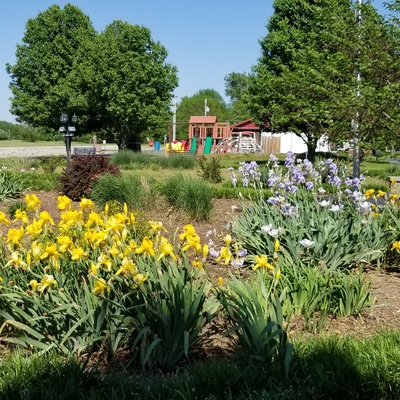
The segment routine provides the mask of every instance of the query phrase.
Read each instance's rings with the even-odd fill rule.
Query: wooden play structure
[[[179,141],[171,142],[171,134],[170,141],[167,146],[167,153],[171,153],[204,154],[209,154],[262,152],[260,141],[261,136],[259,127],[250,119],[231,126],[228,122],[218,122],[216,116],[191,116],[189,121],[188,132],[188,141]]]

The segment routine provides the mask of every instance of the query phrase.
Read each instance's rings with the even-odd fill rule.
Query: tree
[[[363,7],[362,47],[360,52],[362,60],[361,65],[361,75],[366,83],[362,85],[363,94],[360,107],[363,124],[364,137],[371,142],[374,147],[380,142],[388,146],[400,137],[400,115],[399,111],[400,105],[398,94],[400,90],[400,22],[396,14],[400,11],[400,3],[396,1],[387,4],[389,13],[386,19],[376,13],[374,9],[367,6]]]
[[[91,47],[79,59],[76,66],[78,72],[76,86],[82,90],[80,100],[87,104],[87,108],[92,110],[92,122],[97,124],[121,149],[127,148],[139,152],[141,148],[141,135],[145,135],[160,139],[165,132],[171,116],[170,108],[173,90],[177,87],[178,81],[176,67],[166,63],[167,51],[160,43],[152,40],[149,28],[120,21],[114,21],[94,40]]]
[[[11,78],[10,86],[13,96],[11,100],[11,113],[17,117],[17,121],[39,126],[58,129],[60,115],[62,111],[73,113],[71,106],[75,94],[70,85],[69,79],[74,63],[83,43],[90,42],[95,38],[96,33],[88,17],[78,8],[70,4],[66,4],[63,10],[57,5],[53,5],[33,19],[28,19],[22,45],[17,45],[15,65],[7,64],[6,69]]]
[[[251,77],[247,97],[253,115],[263,124],[270,125],[274,130],[291,131],[300,136],[305,136],[308,147],[308,157],[313,160],[317,142],[322,135],[338,127],[337,119],[354,93],[354,52],[352,42],[358,37],[350,0],[323,0],[318,2],[303,0],[274,0],[275,11],[268,24],[268,34],[261,42],[262,56]],[[349,119],[346,127],[349,129]]]
[[[207,114],[212,115],[217,117],[217,121],[223,122],[231,120],[232,116],[230,111],[221,95],[215,89],[202,89],[190,97],[186,96],[182,98],[180,103],[177,108],[177,120],[178,124],[177,129],[177,139],[187,139],[188,135],[188,124],[191,116],[200,116],[205,114],[205,105],[207,99],[207,106],[209,110]]]
[[[333,141],[348,140],[355,136],[359,140],[373,140],[382,130],[383,106],[387,108],[396,91],[399,80],[398,46],[394,45],[394,35],[390,35],[389,27],[370,4],[364,4],[362,11],[362,24],[356,21],[353,4],[350,0],[319,1],[303,0],[274,0],[275,11],[268,24],[268,35],[261,41],[262,55],[250,78],[249,89],[245,96],[253,114],[259,121],[279,131],[291,131],[306,139],[309,159],[314,159],[317,142],[325,134]],[[357,80],[357,76],[362,76],[361,82]]]
[[[230,104],[231,112],[235,122],[239,122],[250,118],[251,116],[249,111],[248,106],[244,100],[245,94],[248,88],[249,80],[249,74],[233,72],[224,77],[225,83],[225,93],[230,99]]]

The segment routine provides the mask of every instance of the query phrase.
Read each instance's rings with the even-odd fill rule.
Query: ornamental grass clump
[[[208,220],[210,217],[213,205],[213,192],[211,186],[207,183],[201,180],[188,178],[181,174],[176,174],[165,181],[161,186],[160,191],[166,198],[169,204],[185,212],[194,221]]]
[[[122,204],[126,203],[130,209],[148,209],[154,206],[156,196],[155,183],[150,180],[138,175],[125,174],[116,176],[111,174],[105,173],[98,178],[94,183],[90,195],[91,199],[100,207],[104,207],[106,203],[110,203],[114,201],[122,205]]]
[[[193,226],[188,225],[174,244],[167,238],[162,223],[148,220],[147,234],[143,237],[143,228],[138,228],[135,215],[125,203],[121,212],[111,214],[107,203],[102,211],[96,211],[93,200],[82,198],[77,209],[72,207],[72,200],[66,196],[58,196],[59,220],[58,224],[46,210],[42,211],[40,197],[30,193],[26,198],[26,209],[16,209],[13,228],[4,213],[0,213],[1,250],[0,287],[0,341],[38,349],[46,353],[53,349],[62,353],[100,352],[106,359],[111,359],[121,347],[130,349],[133,362],[141,364],[144,369],[160,368],[169,372],[184,358],[188,356],[191,348],[198,342],[204,326],[209,323],[215,311],[215,305],[208,294],[207,282],[203,267],[208,248],[203,246]]]

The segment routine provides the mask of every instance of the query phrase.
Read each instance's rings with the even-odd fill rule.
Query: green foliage
[[[341,203],[343,207],[339,212],[330,211],[321,206],[316,198],[304,189],[299,188],[293,204],[296,208],[295,215],[285,216],[278,206],[261,201],[254,200],[244,207],[243,216],[238,217],[233,226],[233,231],[245,248],[254,254],[262,254],[273,255],[275,238],[261,228],[271,225],[271,229],[279,230],[278,238],[295,265],[305,261],[309,262],[313,265],[323,265],[332,270],[341,269],[348,269],[361,263],[378,263],[383,259],[389,236],[389,231],[386,225],[382,223],[380,218],[375,218],[372,214],[364,215],[357,210],[350,199],[342,198]],[[309,248],[305,248],[300,242],[304,239],[308,239],[315,243]]]
[[[70,75],[74,76],[76,72],[74,66],[85,43],[93,41],[96,33],[88,17],[79,8],[67,3],[63,9],[57,5],[53,5],[33,18],[28,20],[22,43],[17,45],[15,65],[7,64],[7,70],[11,79],[11,88],[13,95],[11,106],[11,112],[17,116],[18,121],[28,123],[34,126],[44,126],[55,129],[59,127],[60,110],[70,111],[77,104],[72,104],[72,98],[76,98],[76,93],[71,83]],[[79,108],[81,120],[85,120],[83,113],[89,111]],[[34,136],[30,135],[27,139],[31,140]]]
[[[261,42],[262,55],[254,69],[255,73],[250,79],[249,88],[246,99],[255,118],[275,130],[292,131],[307,140],[309,160],[313,160],[317,140],[327,133],[331,141],[349,140],[350,122],[356,113],[359,117],[361,135],[363,140],[375,141],[378,132],[383,135],[389,123],[393,128],[392,132],[397,130],[381,102],[388,102],[387,107],[393,108],[392,94],[397,88],[396,79],[388,80],[386,74],[397,77],[399,73],[397,48],[399,41],[391,35],[389,26],[370,4],[363,5],[362,24],[357,24],[352,3],[346,0],[322,1],[313,4],[305,0],[276,0],[274,4],[275,10],[267,25],[268,33]],[[356,84],[354,75],[355,61],[362,78],[362,96],[354,97],[354,88]],[[390,113],[395,120],[396,112]],[[386,71],[382,74],[382,69],[385,64]]]
[[[181,174],[176,174],[163,182],[160,188],[161,193],[165,195],[169,204],[188,214],[190,218],[196,221],[209,219],[212,209],[213,204],[212,189],[208,184],[200,180],[187,178]]]
[[[366,191],[364,190],[373,189],[377,191],[380,190],[386,193],[390,192],[389,191],[389,187],[387,185],[381,184],[376,184],[372,183],[370,184],[365,184],[361,185],[361,190]]]
[[[99,176],[104,173],[108,173],[112,175],[119,175],[119,168],[111,164],[107,156],[95,156],[79,156],[73,158],[70,164],[59,178],[60,188],[63,194],[74,200],[78,200],[84,197],[89,197],[94,183]]]
[[[221,168],[218,157],[214,157],[206,158],[205,156],[201,156],[197,161],[198,167],[198,174],[204,179],[210,182],[215,183],[220,183],[222,180]]]
[[[82,108],[90,110],[91,114],[88,123],[99,127],[102,135],[107,141],[117,143],[119,148],[140,151],[141,141],[141,135],[151,135],[155,139],[162,139],[170,120],[170,109],[172,94],[178,83],[176,67],[166,62],[167,52],[160,42],[154,41],[148,28],[121,21],[113,21],[84,48],[79,51],[75,77],[70,77],[81,94],[80,100]]]
[[[130,209],[148,209],[153,206],[156,198],[155,184],[144,178],[137,175],[126,174],[116,176],[106,173],[99,177],[95,182],[90,193],[91,198],[99,207],[104,207],[106,203],[115,201],[120,204],[126,203]]]
[[[155,168],[178,169],[193,169],[196,164],[196,159],[192,157],[176,155],[170,157],[151,155],[143,153],[133,152],[129,150],[122,150],[112,156],[112,163],[119,166],[124,169],[129,170],[133,170],[147,168]]]
[[[22,180],[19,175],[13,172],[5,170],[0,170],[0,201],[4,201],[6,199],[15,198],[19,197],[24,189],[24,185]]]
[[[53,354],[44,355],[16,352],[0,359],[0,396],[5,399],[20,400],[30,398],[49,400],[60,398],[72,398],[90,400],[110,399],[117,400],[132,397],[133,392],[137,400],[149,400],[157,398],[176,399],[178,392],[180,397],[187,399],[238,399],[255,400],[264,399],[307,400],[313,398],[325,398],[349,400],[356,398],[365,400],[374,399],[391,399],[398,398],[400,393],[400,383],[398,375],[398,367],[400,363],[400,352],[398,348],[400,334],[398,330],[380,332],[366,339],[336,336],[297,341],[289,380],[282,379],[281,371],[274,366],[270,368],[257,363],[252,358],[240,359],[233,357],[225,359],[214,359],[196,363],[176,374],[168,376],[128,373],[120,368],[116,371],[101,371],[95,366],[89,367],[74,357],[64,357]]]
[[[50,173],[55,172],[58,167],[65,166],[65,157],[63,156],[51,156],[49,157],[42,157],[38,160],[40,160],[40,167],[43,171],[46,174]]]
[[[8,214],[10,215],[11,219],[13,219],[15,218],[15,214],[17,210],[26,211],[27,206],[25,202],[18,200],[17,201],[8,206]]]
[[[288,322],[292,316],[303,316],[306,328],[312,331],[318,331],[323,328],[328,317],[360,315],[362,311],[368,309],[372,303],[368,285],[364,283],[362,273],[334,271],[324,268],[311,266],[303,264],[294,264],[287,261],[287,257],[283,257],[283,260],[279,264],[282,271],[282,276],[278,284],[278,288],[282,293],[282,302],[283,314]]]
[[[234,120],[239,122],[250,118],[250,114],[247,106],[244,100],[246,91],[248,87],[249,79],[249,75],[245,73],[239,73],[233,72],[224,77],[225,83],[225,94],[230,97],[230,101],[232,109],[232,115]]]
[[[252,286],[241,279],[230,276],[231,282],[227,283],[229,289],[217,289],[217,296],[223,307],[232,326],[230,332],[235,332],[239,339],[241,344],[248,355],[252,358],[263,363],[270,363],[274,362],[282,365],[285,369],[286,376],[288,376],[293,346],[288,341],[286,332],[283,328],[284,321],[279,297],[270,290],[269,291],[265,285],[262,274],[258,272],[258,284],[261,290],[255,291]]]
[[[37,172],[31,173],[30,172],[26,173],[20,174],[20,179],[23,181],[24,189],[27,189],[36,191],[40,191],[44,190],[45,191],[56,190],[59,186],[59,173],[35,173]]]
[[[215,306],[211,299],[207,299],[205,290],[206,286],[206,281],[197,268],[190,265],[190,261],[183,259],[183,266],[173,261],[165,261],[160,265],[149,260],[141,269],[146,271],[149,278],[147,286],[141,286],[146,307],[138,318],[142,321],[143,328],[135,342],[140,343],[140,356],[142,367],[151,369],[159,367],[166,371],[171,371],[187,356],[190,349],[199,341],[201,332],[205,325],[209,323],[215,312]]]

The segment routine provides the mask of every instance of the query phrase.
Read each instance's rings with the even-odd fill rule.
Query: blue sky
[[[112,0],[72,0],[68,2],[80,8],[91,20],[96,30],[101,31],[114,20],[122,20],[148,27],[151,31],[153,39],[161,42],[169,52],[168,62],[178,67],[179,86],[176,91],[177,100],[185,96],[191,96],[199,90],[210,88],[216,90],[225,97],[224,77],[231,72],[250,72],[252,65],[256,64],[260,51],[259,41],[267,34],[266,25],[273,11],[273,0]],[[33,0],[13,0],[2,6],[2,15],[0,27],[1,46],[0,51],[0,120],[14,122],[14,117],[9,113],[11,92],[8,87],[9,77],[5,70],[5,63],[15,64],[16,45],[22,41],[27,20],[36,17],[39,12],[44,11],[54,3],[62,7],[69,1]],[[376,0],[372,3],[383,13],[383,0]]]

